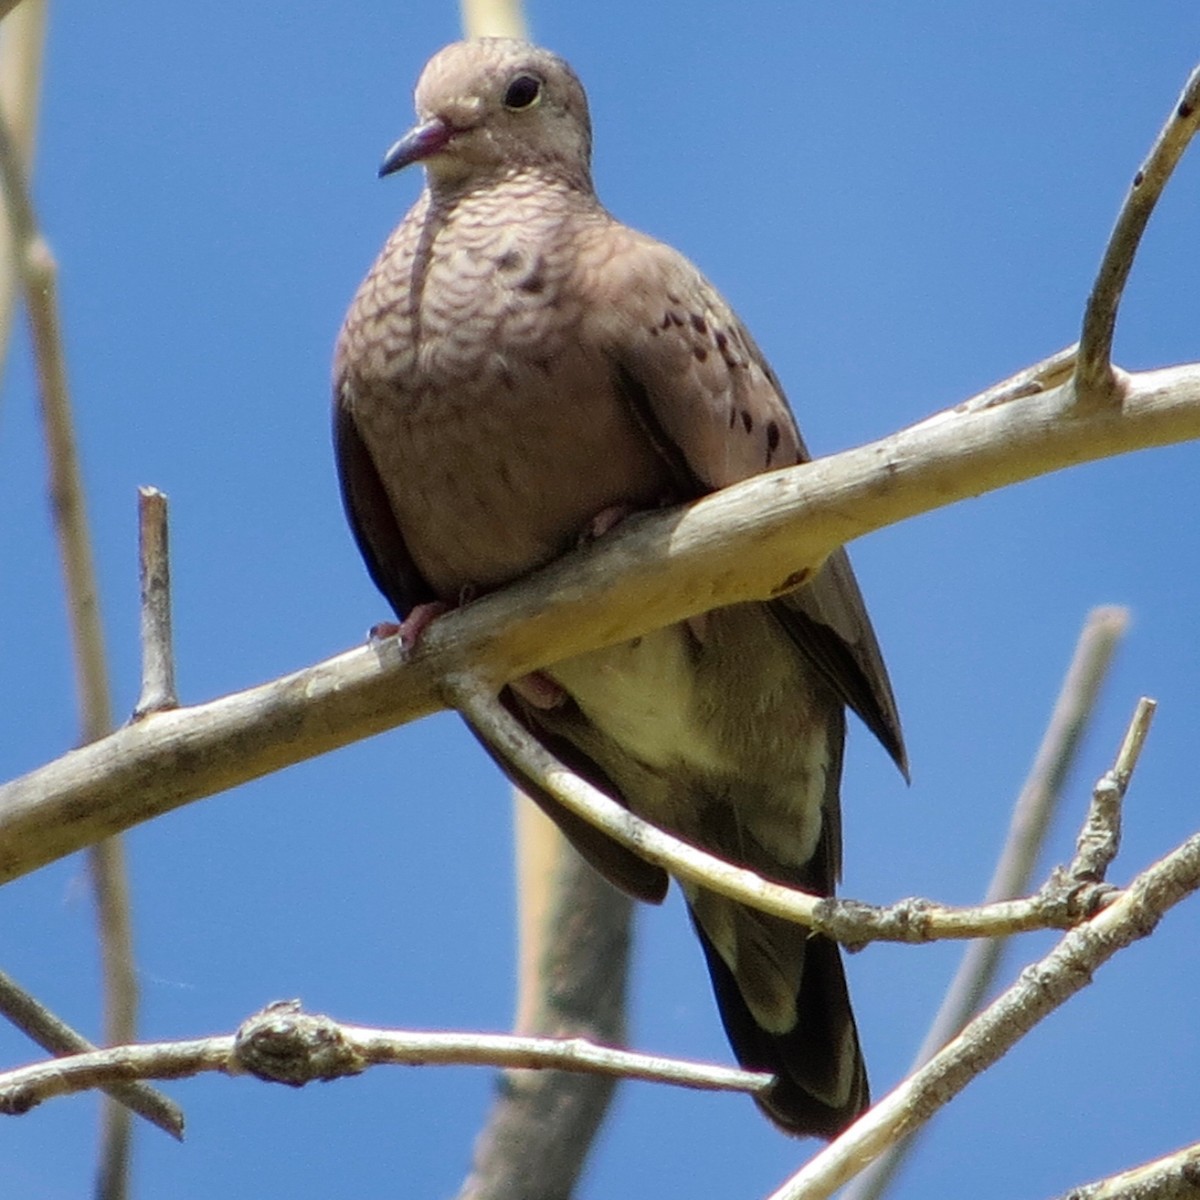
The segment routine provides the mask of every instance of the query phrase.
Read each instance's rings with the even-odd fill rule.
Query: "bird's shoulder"
[[[767,470],[794,465],[808,457],[779,381],[754,340],[726,298],[687,257],[673,247],[611,218],[579,228],[578,286],[587,298],[582,307],[584,337],[601,348],[613,363],[619,380],[652,433],[679,451],[693,476],[697,493],[729,485]]]

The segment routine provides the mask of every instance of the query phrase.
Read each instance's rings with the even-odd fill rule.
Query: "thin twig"
[[[0,971],[0,1014],[44,1049],[58,1055],[84,1054],[96,1051],[97,1047],[65,1023],[4,973]],[[182,1140],[184,1124],[183,1113],[173,1101],[148,1085],[140,1082],[116,1082],[104,1085],[104,1090],[132,1110],[177,1139]]]
[[[1045,733],[1026,780],[1014,806],[1007,837],[983,901],[987,903],[1013,898],[1027,891],[1067,774],[1073,763],[1118,642],[1128,626],[1129,614],[1124,608],[1108,607],[1094,609],[1087,617]],[[1005,943],[1000,937],[970,943],[930,1028],[915,1057],[909,1073],[923,1065],[958,1032],[978,1008],[996,976]],[[895,1144],[848,1188],[844,1200],[877,1200],[914,1149],[919,1135],[915,1134]]]
[[[1200,67],[1193,71],[1141,168],[1137,171],[1116,222],[1085,309],[1076,367],[1077,389],[1081,397],[1108,398],[1116,379],[1111,360],[1113,338],[1120,300],[1142,236],[1154,208],[1174,170],[1200,124]]]
[[[139,719],[149,713],[177,707],[173,645],[167,496],[153,487],[141,487],[138,491],[142,672],[141,692],[134,710],[134,719]]]
[[[213,1070],[235,1075],[251,1073],[265,1080],[299,1086],[307,1082],[357,1075],[371,1065],[470,1065],[511,1068],[583,1071],[699,1089],[756,1094],[772,1083],[769,1075],[615,1049],[576,1038],[558,1039],[470,1033],[420,1032],[371,1028],[339,1023],[326,1016],[303,1013],[295,1001],[275,1003],[247,1020],[236,1034],[194,1040],[121,1046],[47,1061],[0,1074],[0,1113],[19,1116],[47,1099],[131,1079],[182,1078]]]
[[[900,1084],[771,1196],[768,1200],[824,1200],[881,1154],[887,1147],[922,1124],[1019,1041],[1035,1025],[1090,982],[1096,969],[1126,946],[1152,932],[1166,911],[1200,887],[1200,837],[1198,833],[1138,876],[1113,903],[1088,922],[1068,932],[1045,958],[1023,971],[1020,978],[921,1069]]]
[[[1068,870],[1070,879],[1085,883],[1102,883],[1119,849],[1121,825],[1121,807],[1132,773],[1136,766],[1157,706],[1155,701],[1143,696],[1138,703],[1113,767],[1095,784],[1087,818],[1078,840],[1076,854]]]
[[[54,519],[62,565],[75,664],[83,741],[92,742],[103,738],[112,728],[110,692],[92,551],[71,407],[57,298],[57,265],[37,226],[18,147],[5,121],[0,120],[0,174],[16,258],[20,265],[38,375]],[[127,876],[122,845],[111,838],[89,847],[89,868],[96,905],[103,978],[105,1036],[109,1043],[129,1043],[136,1034],[137,990]],[[103,1200],[119,1200],[127,1194],[131,1131],[130,1112],[122,1106],[108,1100],[103,1107],[97,1194]]]
[[[855,948],[876,940],[922,942],[938,939],[987,936],[1074,925],[1090,911],[1090,898],[1050,886],[1029,898],[954,909],[924,900],[906,900],[883,908],[852,900],[820,897],[772,882],[703,851],[638,818],[626,808],[565,768],[510,715],[483,683],[468,675],[456,675],[446,680],[447,695],[481,735],[564,806],[646,860],[666,868],[674,876],[766,912],[799,923]]]

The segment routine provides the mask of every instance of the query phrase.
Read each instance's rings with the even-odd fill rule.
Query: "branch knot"
[[[231,1062],[231,1070],[241,1069],[263,1080],[299,1087],[314,1080],[329,1080],[361,1073],[367,1065],[335,1021],[322,1015],[304,1013],[298,1000],[273,1002],[246,1020],[237,1031]]]

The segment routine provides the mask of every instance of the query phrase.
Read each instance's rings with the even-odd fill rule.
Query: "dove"
[[[337,342],[333,373],[335,450],[344,509],[370,575],[396,612],[410,643],[440,612],[520,578],[639,511],[682,504],[763,472],[795,466],[809,458],[779,381],[728,303],[685,257],[615,220],[598,201],[590,175],[591,129],[585,90],[562,58],[520,40],[482,39],[451,44],[429,60],[415,89],[418,123],[387,152],[380,175],[421,163],[426,187],[385,246],[352,301]],[[692,844],[777,882],[832,896],[841,870],[840,784],[847,708],[858,714],[907,777],[907,760],[893,691],[847,556],[839,549],[804,586],[775,599],[732,606],[547,668],[505,688],[501,702],[563,763],[638,815]],[[743,1065],[776,1076],[758,1102],[775,1124],[794,1134],[833,1138],[869,1105],[868,1082],[838,946],[824,937],[686,882],[683,891],[733,1052]],[[553,819],[583,857],[614,885],[649,903],[663,900],[669,876],[571,814],[493,746],[486,747],[501,766]]]

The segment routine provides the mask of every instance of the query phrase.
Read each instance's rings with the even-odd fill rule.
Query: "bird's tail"
[[[735,1055],[744,1068],[774,1073],[777,1082],[757,1100],[767,1117],[788,1133],[833,1139],[870,1105],[868,1082],[838,944],[793,925],[787,933],[805,940],[800,960],[794,1024],[784,1031],[769,1030],[754,1015],[735,976],[693,913],[693,923],[703,946],[722,1020]]]

